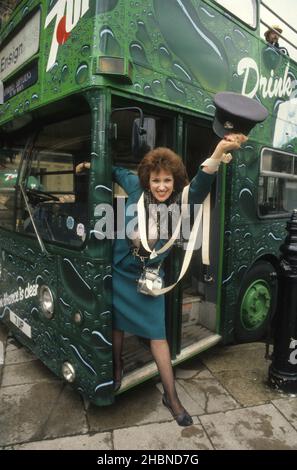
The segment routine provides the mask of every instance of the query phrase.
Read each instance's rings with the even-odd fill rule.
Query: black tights
[[[175,386],[175,382],[171,362],[169,346],[167,340],[150,340],[151,353],[157,365],[165,394],[175,414],[181,413],[184,409],[179,400]],[[113,350],[114,372],[114,379],[118,381],[121,377],[122,365],[122,355],[124,332],[119,330],[113,330]]]

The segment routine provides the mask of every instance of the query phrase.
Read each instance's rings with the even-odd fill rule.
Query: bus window
[[[273,151],[264,150],[261,161],[261,168],[263,172],[284,173],[291,175],[293,170],[293,163],[294,161],[292,155],[279,154]]]
[[[285,209],[291,213],[293,210],[297,208],[297,181],[296,181],[289,180],[284,182],[284,203]]]
[[[20,163],[21,151],[16,149],[5,149],[5,148],[0,151],[0,226],[4,228],[12,230],[14,226],[14,211],[15,189],[15,185],[17,181],[18,172],[17,170]]]
[[[36,140],[31,159],[25,163],[25,179],[24,184],[36,227],[41,237],[45,240],[79,247],[84,241],[86,236],[87,214],[86,208],[87,198],[86,190],[87,186],[84,175],[76,178],[74,168],[78,162],[90,160],[90,123],[88,117],[84,115],[45,126]],[[35,236],[34,228],[30,217],[26,209],[23,198],[19,198],[17,222],[17,231]],[[31,184],[35,180],[35,187]]]
[[[297,207],[297,191],[296,158],[292,155],[274,151],[269,149],[265,149],[262,154],[261,159],[261,175],[259,181],[259,190],[258,194],[259,212],[260,216],[271,216],[288,215],[291,211]]]
[[[216,0],[216,2],[223,6],[223,7],[229,11],[234,15],[239,18],[239,19],[253,28],[256,28],[257,22],[257,0],[243,0],[239,1],[229,0]]]

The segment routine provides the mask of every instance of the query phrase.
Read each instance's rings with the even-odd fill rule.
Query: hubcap
[[[268,285],[263,279],[257,280],[252,284],[250,285],[245,294],[242,301],[240,314],[242,324],[246,329],[253,330],[261,326],[267,317],[269,310],[271,302],[271,296],[270,291]]]

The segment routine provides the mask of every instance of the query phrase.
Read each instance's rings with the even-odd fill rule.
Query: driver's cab
[[[15,186],[17,181],[18,175],[18,166],[20,162],[20,152],[16,149],[12,149],[10,148],[6,149],[2,148],[0,152],[0,216],[1,224],[4,228],[9,229],[13,228],[14,213],[15,199]]]
[[[44,125],[38,134],[32,137],[32,141],[23,152],[23,157],[19,170],[16,218],[16,230],[30,236],[34,236],[38,233],[42,240],[59,243],[78,248],[84,243],[87,234],[88,214],[87,206],[88,194],[88,174],[76,175],[75,168],[82,161],[90,161],[90,118],[86,114],[65,119],[65,120]]]

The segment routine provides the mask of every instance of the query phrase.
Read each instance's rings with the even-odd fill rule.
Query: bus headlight
[[[40,290],[39,297],[41,308],[43,313],[46,318],[50,319],[53,317],[54,313],[54,301],[53,296],[51,291],[48,286],[43,285],[45,286],[41,286]]]
[[[62,367],[62,373],[65,380],[70,383],[73,383],[76,377],[75,370],[71,363],[67,362],[65,362]]]

